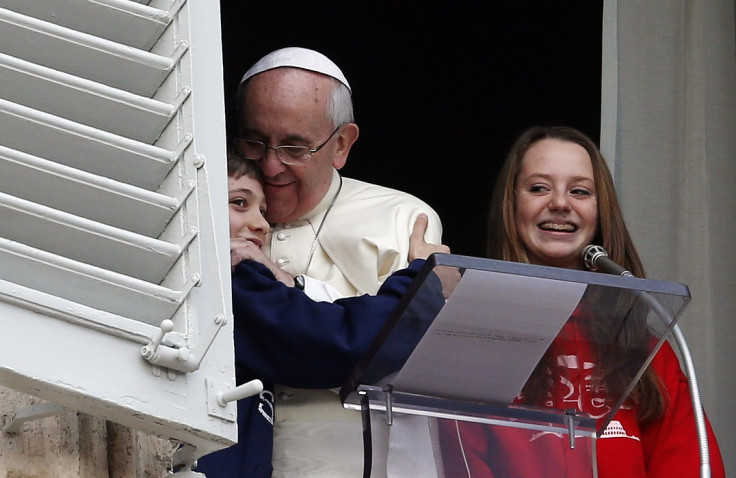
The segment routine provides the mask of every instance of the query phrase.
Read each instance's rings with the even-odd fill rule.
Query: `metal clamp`
[[[392,394],[393,388],[391,384],[390,384],[383,387],[383,391],[385,396],[386,406],[386,415],[387,425],[390,426],[393,424],[393,398]]]
[[[575,424],[574,420],[577,414],[576,410],[574,408],[570,408],[564,411],[565,414],[563,418],[566,423],[568,427],[569,443],[570,448],[573,449],[575,448]]]
[[[60,414],[65,410],[63,406],[50,402],[33,405],[16,410],[13,414],[5,418],[0,425],[0,430],[6,433],[13,434],[18,432],[21,426],[27,422]]]

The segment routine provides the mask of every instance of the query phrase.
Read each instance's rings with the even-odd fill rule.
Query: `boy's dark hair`
[[[238,178],[243,176],[247,176],[256,180],[260,183],[263,184],[262,175],[260,169],[254,161],[249,159],[243,158],[239,156],[232,151],[228,151],[227,158],[228,177]]]

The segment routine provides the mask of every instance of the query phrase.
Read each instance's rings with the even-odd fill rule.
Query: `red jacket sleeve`
[[[697,430],[687,379],[680,367],[678,359],[669,344],[665,343],[655,357],[651,365],[662,381],[665,397],[665,412],[662,418],[651,424],[642,428],[642,442],[648,478],[667,478],[675,476],[688,477],[700,477],[700,460]],[[709,423],[706,418],[710,455],[711,477],[720,478],[725,476],[723,461],[715,436]]]

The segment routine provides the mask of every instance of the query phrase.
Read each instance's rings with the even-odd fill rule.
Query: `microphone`
[[[605,273],[627,277],[634,277],[633,274],[609,258],[608,254],[603,247],[596,245],[587,245],[582,252],[582,257],[586,267],[592,271],[597,271]]]
[[[672,325],[672,334],[679,349],[689,386],[691,400],[695,417],[699,450],[701,477],[709,477],[711,469],[707,428],[697,379],[692,356],[690,352],[684,336],[678,324]],[[587,245],[582,252],[582,259],[589,270],[627,277],[635,277],[632,273],[609,258],[608,254],[603,247],[596,245]],[[667,324],[671,324],[674,320],[668,310],[652,295],[645,291],[640,290],[636,294]]]

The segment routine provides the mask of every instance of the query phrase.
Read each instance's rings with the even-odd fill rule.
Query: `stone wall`
[[[177,445],[166,439],[158,438],[100,418],[73,411],[65,411],[57,415],[26,422],[20,428],[17,433],[0,433],[0,478],[162,478],[170,473],[172,454]],[[44,402],[40,399],[0,387],[0,423],[17,410]]]

